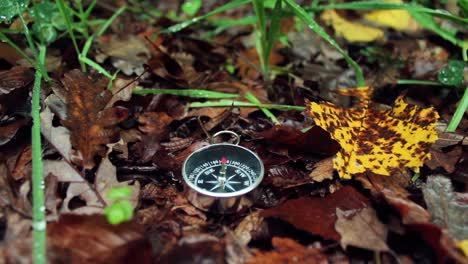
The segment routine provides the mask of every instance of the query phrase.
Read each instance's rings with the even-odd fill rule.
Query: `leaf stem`
[[[42,75],[40,70],[36,69],[35,75],[35,79],[32,94],[32,99],[31,114],[33,119],[32,134],[32,185],[33,207],[33,257],[34,263],[39,264],[46,263],[46,226],[44,200],[44,189],[45,187],[43,173],[41,142],[40,113],[40,98]],[[45,58],[46,48],[41,45],[39,53],[38,63],[43,62]]]

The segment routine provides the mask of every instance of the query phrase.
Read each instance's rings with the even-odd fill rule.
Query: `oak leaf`
[[[67,101],[67,119],[62,121],[63,125],[67,127],[71,132],[71,138],[72,146],[80,151],[82,158],[82,165],[88,169],[94,167],[94,156],[99,155],[104,156],[106,148],[103,145],[118,141],[119,137],[119,132],[114,128],[116,124],[126,119],[128,115],[128,109],[121,107],[104,108],[112,96],[110,91],[105,89],[101,86],[92,82],[88,77],[78,70],[72,70],[64,75],[62,82],[68,88]]]
[[[341,178],[350,178],[355,174],[367,172],[388,176],[404,167],[412,169],[417,173],[424,162],[432,158],[428,148],[437,140],[437,133],[435,129],[436,122],[439,117],[438,113],[432,108],[423,108],[406,104],[401,96],[397,98],[392,109],[384,110],[373,108],[371,102],[372,87],[361,87],[357,88],[340,89],[336,91],[343,95],[356,97],[360,100],[354,108],[348,109],[328,103],[319,104],[312,102],[308,111],[317,125],[328,131],[331,135],[342,147],[334,159],[334,167],[338,172]]]

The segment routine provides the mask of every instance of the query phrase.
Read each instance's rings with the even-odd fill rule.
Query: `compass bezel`
[[[264,175],[264,166],[262,161],[258,155],[254,152],[244,147],[235,144],[225,143],[220,143],[216,144],[212,144],[201,148],[191,153],[185,160],[182,167],[182,173],[184,181],[190,188],[202,194],[212,197],[226,198],[233,197],[238,197],[250,192],[256,188],[260,184],[263,179]],[[241,151],[246,151],[250,154],[255,157],[258,162],[260,167],[260,171],[258,173],[258,177],[254,180],[252,184],[238,191],[233,192],[225,193],[214,192],[203,189],[199,187],[188,179],[188,175],[186,172],[186,167],[189,160],[195,155],[214,147],[218,147],[221,146],[225,146],[231,148],[236,148]]]

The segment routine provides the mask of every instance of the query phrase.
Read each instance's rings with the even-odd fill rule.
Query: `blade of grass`
[[[37,264],[46,264],[46,226],[44,200],[44,182],[42,164],[41,134],[40,121],[40,96],[42,75],[41,71],[36,70],[35,74],[35,78],[32,95],[32,99],[31,114],[33,119],[32,134],[32,185],[33,207],[33,258],[33,262]],[[40,46],[38,63],[43,64],[45,60],[46,47]]]
[[[279,125],[280,123],[278,119],[276,117],[269,109],[262,107],[260,107],[260,108],[265,115],[270,118],[275,125]],[[252,103],[253,103],[257,105],[261,104],[261,103],[252,93],[248,92],[244,97]]]
[[[266,20],[265,9],[263,0],[253,0],[252,3],[254,8],[255,14],[257,21],[255,34],[256,36],[256,48],[259,56],[263,77],[267,78],[269,74],[268,64],[269,60],[268,59],[268,55],[266,54],[267,38]]]
[[[225,93],[206,90],[190,89],[186,89],[182,90],[178,89],[141,89],[139,90],[133,90],[133,94],[141,95],[152,94],[169,94],[173,95],[191,97],[198,98],[221,99],[236,98],[241,97],[237,94]]]
[[[321,26],[316,22],[312,18],[304,9],[293,0],[282,0],[290,6],[296,16],[299,18],[316,33],[330,44],[341,53],[347,62],[355,72],[357,80],[357,86],[365,86],[365,80],[362,72],[358,64],[350,57],[346,51],[342,49],[339,45],[331,36],[327,34]]]
[[[404,85],[427,85],[438,86],[442,85],[441,83],[432,81],[419,80],[403,79],[399,79],[398,81],[397,79],[397,84]]]
[[[458,106],[447,127],[446,132],[455,132],[455,131],[462,119],[468,107],[468,87],[466,87],[465,90],[464,94],[461,100],[460,101]]]
[[[30,57],[25,53],[23,52],[19,46],[18,46],[13,42],[2,32],[0,32],[0,40],[4,41],[5,42],[13,48],[29,62],[32,67],[36,67],[36,64],[31,57]]]
[[[234,0],[216,9],[201,16],[195,17],[186,21],[179,23],[168,28],[162,31],[161,33],[174,33],[179,31],[193,24],[203,20],[209,17],[228,10],[238,7],[251,2],[251,0]]]
[[[101,36],[107,29],[118,16],[120,15],[126,10],[127,6],[122,6],[102,25],[96,33],[95,36]]]
[[[284,105],[272,104],[256,104],[248,102],[239,101],[231,100],[221,100],[217,101],[199,102],[194,102],[189,105],[189,107],[195,108],[208,107],[232,107],[230,106],[237,107],[260,107],[268,109],[274,109],[284,111],[305,111],[306,109],[305,107],[301,106]]]
[[[113,77],[110,73],[101,66],[92,60],[86,57],[82,57],[80,53],[79,57],[79,61],[84,63],[95,69],[95,70],[104,75],[110,79],[114,78]]]
[[[416,12],[425,13],[435,16],[441,17],[458,23],[464,24],[468,24],[468,19],[457,16],[450,13],[444,10],[440,10],[428,8],[416,5],[408,4],[402,4],[394,3],[379,1],[355,1],[357,2],[340,3],[324,5],[320,5],[313,7],[307,8],[308,11],[320,11],[330,9],[337,9],[360,10],[386,10],[399,9]]]
[[[66,27],[76,52],[76,54],[80,54],[80,51],[77,43],[72,24],[72,20],[69,14],[66,6],[63,0],[56,0],[57,6],[63,18],[64,18]],[[80,60],[81,67],[83,72],[87,71],[86,70],[84,63]]]
[[[271,17],[270,28],[268,32],[267,39],[267,44],[265,49],[265,55],[267,59],[267,64],[271,53],[275,43],[279,36],[280,30],[280,24],[282,17],[282,0],[276,0],[275,6],[271,14]]]
[[[413,11],[409,11],[409,12],[414,19],[421,25],[426,28],[436,33],[443,38],[455,45],[458,46],[463,49],[464,45],[463,41],[456,38],[454,33],[451,32],[442,28],[435,22],[433,17],[431,15],[423,13]]]

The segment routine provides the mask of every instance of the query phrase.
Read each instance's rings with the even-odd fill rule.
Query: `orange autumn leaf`
[[[423,108],[405,103],[402,96],[398,97],[392,109],[384,110],[373,108],[371,100],[372,88],[368,87],[358,87],[360,88],[338,89],[339,94],[357,97],[360,101],[352,108],[342,108],[329,103],[319,104],[312,102],[309,107],[309,112],[317,125],[328,131],[331,135],[342,147],[334,159],[333,163],[341,178],[350,178],[355,174],[370,171],[376,174],[388,176],[398,169],[409,168],[417,172],[423,163],[431,158],[429,148],[437,139],[437,134],[435,128],[436,122],[439,116],[433,107]]]

